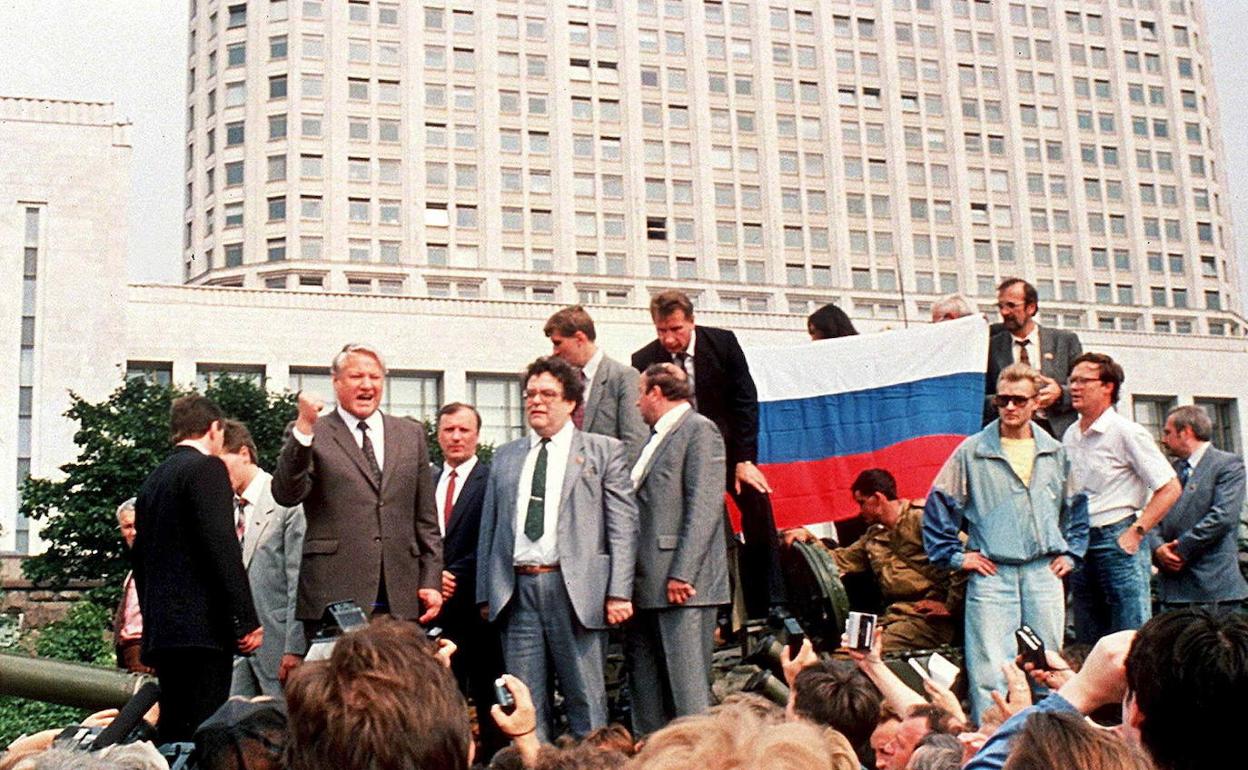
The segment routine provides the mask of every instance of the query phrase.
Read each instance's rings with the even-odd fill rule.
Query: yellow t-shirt
[[[1001,441],[1003,450],[1012,468],[1025,485],[1029,487],[1035,458],[1035,438],[1019,439],[1010,439],[1002,437]]]

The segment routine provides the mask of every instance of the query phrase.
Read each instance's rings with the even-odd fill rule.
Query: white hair
[[[336,376],[344,366],[347,358],[352,355],[366,355],[375,359],[380,366],[384,375],[386,371],[386,365],[383,357],[375,348],[369,345],[360,343],[347,343],[335,356],[331,364],[331,374]]]
[[[964,295],[955,293],[945,296],[933,304],[932,309],[933,316],[941,315],[945,310],[951,310],[957,313],[959,317],[964,317],[970,315],[975,312],[971,303]]]
[[[133,511],[136,507],[137,498],[131,497],[120,504],[117,508],[115,514],[119,522],[123,513],[127,511]]]

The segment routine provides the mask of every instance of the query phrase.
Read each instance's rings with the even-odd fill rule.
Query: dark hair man
[[[757,391],[744,354],[733,331],[695,325],[692,302],[685,293],[669,289],[654,296],[649,307],[658,338],[633,354],[632,364],[640,373],[655,363],[672,362],[686,371],[693,393],[690,400],[695,410],[713,420],[724,439],[727,458],[726,488],[740,510],[745,544],[741,560],[741,582],[749,615],[757,618],[766,614],[769,606],[784,605],[785,592],[779,564],[779,542],[769,497],[771,487],[757,465],[758,405]]]
[[[1082,352],[1080,340],[1074,332],[1057,329],[1041,328],[1035,319],[1038,308],[1038,295],[1034,286],[1021,278],[1004,279],[998,287],[997,302],[1004,327],[990,337],[984,415],[985,424],[998,417],[991,400],[1000,371],[1015,363],[1025,363],[1041,373],[1040,391],[1037,396],[1036,423],[1060,441],[1065,430],[1075,419],[1075,413],[1070,401],[1069,387],[1065,384],[1073,366],[1074,359]]]
[[[532,433],[504,445],[495,452],[483,505],[478,550],[476,600],[483,616],[500,625],[506,669],[530,686],[536,707],[538,736],[549,741],[551,728],[550,663],[561,685],[572,731],[580,736],[606,724],[605,660],[606,628],[631,618],[638,524],[623,444],[614,438],[578,431],[570,419],[582,397],[580,378],[570,364],[553,356],[534,360],[523,376],[526,418]]]
[[[711,705],[710,683],[716,608],[730,601],[723,526],[724,504],[721,483],[725,473],[723,440],[713,422],[691,409],[687,376],[672,363],[652,364],[640,377],[636,406],[653,432],[630,474],[636,493],[640,522],[633,600],[638,612],[627,630],[634,731],[638,735],[653,733],[675,718],[702,712]]]
[[[265,630],[265,643],[252,656],[236,659],[230,694],[250,697],[263,694],[280,699],[287,676],[302,660],[307,648],[303,625],[296,617],[297,586],[306,528],[302,507],[277,506],[271,494],[271,476],[257,465],[257,448],[246,425],[233,419],[224,422],[224,445],[221,459],[226,464],[235,496],[235,525],[256,608]]]
[[[1237,531],[1245,496],[1245,471],[1243,458],[1211,446],[1212,422],[1203,408],[1193,405],[1175,407],[1169,413],[1163,429],[1162,441],[1176,459],[1175,467],[1183,492],[1154,532],[1150,547],[1159,570],[1158,593],[1163,609],[1194,605],[1225,609],[1236,607],[1248,596],[1248,585],[1238,567]]]
[[[490,466],[477,457],[481,419],[476,409],[467,403],[454,402],[445,405],[438,411],[436,436],[444,458],[443,465],[432,469],[445,566],[442,575],[443,607],[438,620],[444,631],[444,637],[454,642],[458,649],[451,662],[452,670],[462,692],[473,699],[477,707],[482,760],[486,761],[509,742],[487,713],[494,700],[493,681],[503,673],[502,651],[497,629],[481,618],[476,605],[476,581],[478,538]]]
[[[794,715],[835,729],[842,733],[853,747],[863,767],[874,762],[869,740],[879,721],[882,699],[879,690],[852,662],[841,660],[828,660],[802,669],[794,679],[791,706]]]
[[[1071,484],[1087,496],[1090,531],[1085,565],[1071,577],[1072,606],[1076,640],[1090,644],[1106,633],[1140,627],[1151,615],[1149,547],[1142,547],[1149,532],[1160,523],[1182,492],[1174,470],[1161,454],[1153,435],[1112,408],[1118,402],[1124,377],[1122,367],[1106,354],[1086,353],[1076,358],[1069,380],[1071,400],[1080,420],[1068,428],[1062,440],[1071,464]]]
[[[233,495],[226,467],[219,458],[223,445],[223,414],[213,402],[200,395],[187,395],[173,401],[170,418],[171,435],[176,444],[170,456],[145,479],[137,497],[134,576],[144,617],[142,661],[156,670],[161,690],[158,732],[161,742],[190,741],[196,727],[228,698],[233,652],[252,653],[262,644],[264,632],[255,611],[234,526]]]
[[[638,372],[610,358],[597,346],[594,322],[586,310],[578,304],[558,310],[545,323],[544,332],[551,342],[553,355],[560,357],[577,369],[584,388],[583,400],[571,417],[576,427],[587,432],[611,436],[623,442],[627,450],[627,463],[635,461],[648,437],[648,432],[635,405]]]
[[[315,629],[329,603],[352,599],[368,614],[381,613],[424,623],[435,617],[441,607],[442,550],[424,429],[417,423],[381,413],[386,369],[380,353],[366,345],[348,344],[334,358],[330,368],[337,406],[322,417],[323,402],[317,394],[299,393],[297,418],[279,456],[272,484],[273,499],[282,506],[303,505],[307,525],[296,615]]]

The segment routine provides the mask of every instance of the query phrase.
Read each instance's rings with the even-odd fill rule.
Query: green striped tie
[[[547,447],[550,439],[544,437],[540,442],[540,447],[534,465],[530,494],[524,528],[525,536],[531,541],[537,542],[542,536],[544,531],[544,498],[546,491]]]

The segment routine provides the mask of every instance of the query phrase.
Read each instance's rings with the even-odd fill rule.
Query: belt
[[[559,564],[545,565],[517,564],[514,568],[515,574],[520,575],[534,575],[558,572],[562,569]]]

